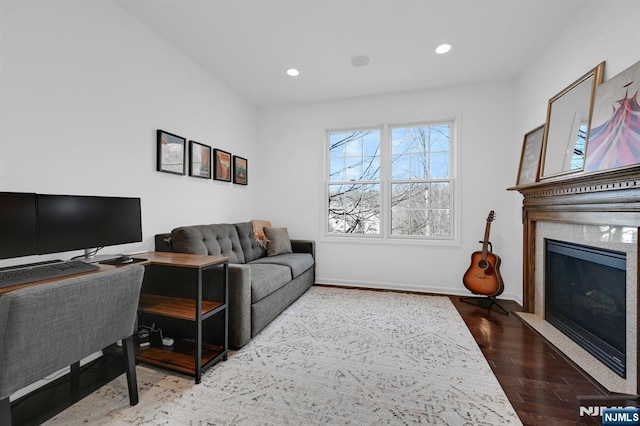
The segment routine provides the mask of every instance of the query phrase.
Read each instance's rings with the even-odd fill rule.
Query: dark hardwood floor
[[[460,297],[452,296],[451,299],[470,330],[523,424],[551,426],[557,425],[602,424],[594,418],[579,415],[579,396],[607,396],[608,392],[562,355],[535,331],[514,314],[505,315],[495,308],[490,311],[484,308],[460,301]],[[513,312],[522,310],[517,303],[509,301],[499,301],[500,305]]]

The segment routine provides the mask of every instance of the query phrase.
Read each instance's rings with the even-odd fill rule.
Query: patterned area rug
[[[314,286],[240,351],[230,353],[229,359],[205,371],[201,384],[195,385],[192,378],[142,365],[137,366],[140,403],[134,407],[129,406],[124,374],[48,422],[54,425],[144,424],[149,425],[375,425],[383,424],[492,425],[521,424],[480,350],[450,300],[446,297],[320,287]]]

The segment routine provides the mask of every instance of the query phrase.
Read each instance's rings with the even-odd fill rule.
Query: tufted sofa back
[[[205,255],[221,255],[229,258],[229,263],[236,263],[240,264],[245,263],[245,258],[236,227],[234,224],[212,224],[208,225],[196,225],[180,227],[173,229],[171,233],[171,244],[173,251],[187,253]]]
[[[240,242],[244,255],[246,263],[250,262],[259,258],[266,256],[266,251],[255,238],[253,228],[251,222],[245,222],[241,223],[236,223],[235,226],[237,230]]]

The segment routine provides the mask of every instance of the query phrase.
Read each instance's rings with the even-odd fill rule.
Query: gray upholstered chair
[[[33,286],[13,291],[0,296],[0,425],[11,425],[10,395],[19,390],[67,366],[71,366],[71,383],[77,382],[80,360],[120,340],[123,345],[130,404],[135,406],[138,402],[138,396],[133,345],[133,338],[138,304],[144,271],[144,266],[131,265],[107,271],[69,278],[51,283]]]

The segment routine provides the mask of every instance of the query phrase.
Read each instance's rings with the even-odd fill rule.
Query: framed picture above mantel
[[[593,172],[640,164],[640,107],[638,99],[640,88],[640,61],[597,87],[593,113],[587,146],[585,165],[585,172]]]
[[[519,186],[534,183],[538,181],[542,146],[544,131],[544,124],[543,124],[525,134],[522,149],[518,174],[516,185]]]
[[[596,88],[602,83],[605,63],[603,61],[548,101],[546,124],[544,130],[542,161],[540,171],[540,179],[578,172],[583,170],[585,160],[588,135],[593,109]]]

